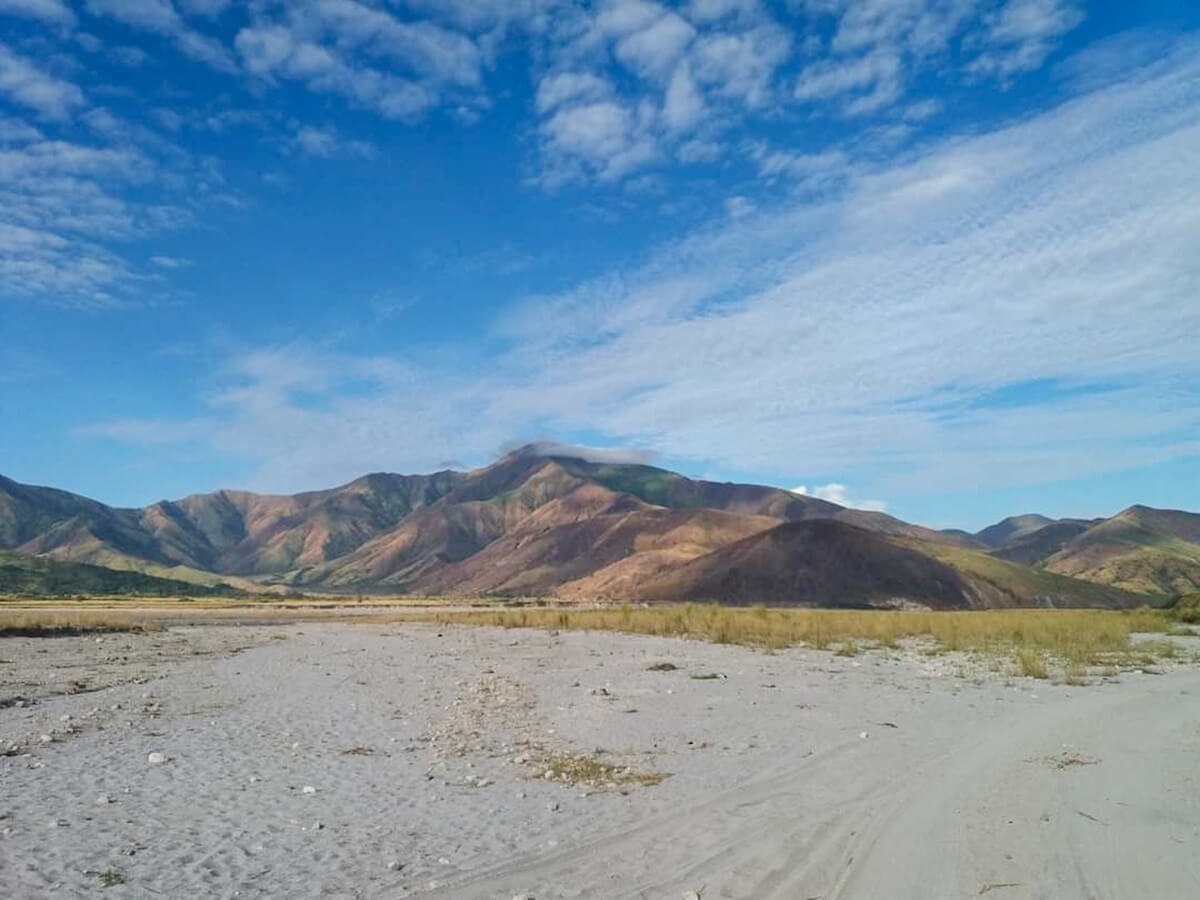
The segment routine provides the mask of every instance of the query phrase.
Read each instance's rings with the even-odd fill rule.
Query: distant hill
[[[1133,506],[1112,517],[1093,525],[1064,543],[1060,549],[1039,563],[1047,571],[1136,591],[1168,595],[1177,595],[1200,591],[1200,515],[1184,511]]]
[[[190,582],[155,577],[136,572],[115,570],[87,564],[61,562],[50,558],[0,551],[0,593],[45,596],[57,596],[83,594],[100,595],[173,596],[228,596],[239,593],[229,585],[200,586]]]
[[[62,491],[0,479],[0,547],[41,559],[93,565],[201,587],[227,581],[240,588],[462,595],[554,596],[569,600],[698,598],[715,590],[727,601],[844,606],[910,603],[942,608],[1024,605],[1129,606],[1147,598],[1128,591],[1162,591],[1161,579],[1183,586],[1190,576],[1157,568],[1160,578],[1122,577],[1099,589],[1111,571],[1096,561],[1113,555],[1097,548],[1076,568],[1067,552],[1095,526],[1031,515],[1014,517],[975,534],[928,529],[878,512],[851,509],[775,487],[699,480],[651,466],[592,461],[559,449],[547,453],[530,445],[477,470],[423,475],[371,474],[335,488],[287,496],[224,490],[155,503],[142,509],[118,509]],[[1148,511],[1140,528],[1186,532],[1185,521]],[[1160,536],[1153,551],[1167,552]]]
[[[1066,544],[1086,531],[1091,527],[1091,523],[1072,520],[1066,521],[1054,522],[1036,530],[1019,534],[993,550],[992,554],[999,558],[1024,565],[1037,566],[1064,548]]]
[[[974,536],[975,540],[987,547],[998,548],[1013,540],[1029,534],[1055,522],[1055,520],[1039,514],[1024,514],[1006,518],[978,532]]]

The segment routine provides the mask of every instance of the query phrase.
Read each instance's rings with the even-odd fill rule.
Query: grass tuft
[[[537,763],[540,768],[551,774],[551,779],[573,785],[584,785],[592,787],[601,787],[632,784],[657,785],[670,776],[665,773],[638,773],[628,767],[604,762],[594,756],[583,754],[555,753],[540,758]]]

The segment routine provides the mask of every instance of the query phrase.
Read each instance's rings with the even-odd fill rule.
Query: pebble
[[[534,896],[530,894],[526,894],[517,894],[513,896],[512,900],[535,900]]]
[[[306,785],[302,787],[302,794],[315,794],[317,790],[314,786],[310,785]]]
[[[685,892],[682,896],[682,900],[700,900],[700,895],[698,892],[691,891]]]
[[[392,860],[387,863],[387,869],[390,871],[400,871],[404,866],[404,864],[397,860]]]
[[[869,733],[865,731],[861,732],[860,731],[859,738],[862,739],[868,739],[869,737]]]
[[[319,831],[323,829],[323,824],[319,821],[315,821],[312,826],[312,830]]]
[[[148,754],[147,759],[147,763],[151,765],[157,765],[165,763],[167,758],[162,752],[155,751]]]
[[[46,733],[45,734],[41,734],[39,740],[43,743],[51,743],[53,740],[53,735]]]
[[[100,795],[95,801],[97,805],[107,805],[113,802],[111,798],[107,795]]]
[[[483,788],[489,786],[493,783],[490,779],[484,778],[479,778],[476,783],[477,787]]]
[[[546,807],[548,811],[553,812],[558,811],[560,807],[559,803],[555,802],[549,802]]]
[[[446,857],[440,857],[437,862],[442,865],[451,865],[451,860]]]

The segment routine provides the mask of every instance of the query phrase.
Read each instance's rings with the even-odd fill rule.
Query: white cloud
[[[536,96],[536,105],[539,112],[544,113],[551,111],[569,102],[597,100],[608,96],[613,92],[608,81],[591,73],[563,72],[546,76],[539,84]]]
[[[1082,23],[1085,15],[1076,4],[1067,0],[1011,0],[986,18],[985,24],[986,34],[977,42],[987,48],[967,67],[977,74],[990,75],[1005,80],[1018,73],[1030,71],[1039,68],[1056,47],[1059,38]]]
[[[1114,84],[1021,123],[928,147],[920,156],[853,172],[844,189],[814,202],[800,199],[738,219],[727,218],[653,253],[641,268],[616,272],[556,297],[533,298],[496,324],[495,340],[507,349],[482,361],[445,345],[402,359],[354,356],[295,345],[232,359],[202,430],[218,452],[261,465],[260,488],[301,489],[385,467],[420,470],[448,457],[482,459],[514,433],[596,434],[603,442],[652,448],[668,457],[784,479],[800,459],[808,471],[835,472],[892,500],[912,491],[951,491],[1084,477],[1197,453],[1200,437],[1200,363],[1197,358],[1200,222],[1200,57],[1194,44],[1180,43],[1174,54]],[[630,128],[630,112],[603,114],[578,132],[590,147]]]
[[[874,112],[897,101],[903,92],[902,69],[899,57],[892,52],[876,51],[866,56],[845,60],[825,60],[811,65],[801,72],[794,89],[795,98],[805,102],[822,101],[849,95],[843,107],[845,112],[852,115]]]
[[[0,0],[0,15],[9,15],[37,19],[47,23],[68,27],[73,27],[76,22],[76,17],[69,7],[60,0]]]
[[[755,211],[756,206],[749,198],[742,196],[729,197],[725,202],[727,212],[731,218],[738,219],[750,214]]]
[[[246,67],[252,72],[265,77],[279,76],[303,82],[314,91],[341,95],[360,105],[374,109],[386,118],[409,119],[420,116],[436,103],[436,96],[418,82],[369,67],[358,67],[348,63],[329,49],[314,43],[298,39],[290,30],[278,25],[242,29],[238,34],[235,43]]]
[[[792,492],[801,495],[814,497],[831,502],[843,507],[882,512],[887,512],[888,504],[881,500],[860,500],[850,498],[847,493],[848,488],[844,484],[831,482],[827,484],[810,488],[800,485],[791,489]]]
[[[615,54],[626,66],[644,77],[661,78],[671,72],[680,56],[696,35],[695,29],[680,17],[672,13],[665,13],[650,25],[638,31],[626,35],[616,42],[614,49]]]
[[[65,119],[76,109],[84,104],[83,92],[74,84],[42,71],[29,60],[15,53],[0,43],[0,94],[8,97],[13,103],[34,110],[46,119]]]
[[[369,142],[344,138],[331,126],[321,127],[306,125],[299,127],[288,144],[305,155],[324,158],[347,158],[370,159],[377,155],[377,148]]]
[[[152,264],[161,268],[174,269],[190,267],[194,264],[193,261],[185,258],[157,255],[150,258]]]
[[[233,71],[235,66],[232,56],[217,39],[203,34],[186,23],[169,0],[87,0],[88,12],[95,16],[114,19],[129,26],[153,32],[171,38],[180,52],[193,59],[221,70]]]
[[[704,100],[696,85],[689,66],[685,63],[678,66],[672,78],[666,93],[663,111],[663,116],[668,128],[674,131],[682,131],[690,128],[703,118],[705,110]]]

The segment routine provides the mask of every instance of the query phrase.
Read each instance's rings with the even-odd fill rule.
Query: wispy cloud
[[[368,142],[344,137],[332,126],[300,125],[288,141],[287,146],[304,155],[323,158],[371,159],[378,154],[376,146]]]
[[[259,463],[262,487],[294,488],[329,482],[381,467],[423,468],[450,456],[477,460],[517,433],[599,434],[605,442],[651,448],[669,457],[751,470],[793,483],[801,477],[853,483],[866,496],[1040,482],[1099,473],[1200,451],[1200,368],[1195,298],[1200,292],[1200,185],[1193,166],[1200,149],[1200,56],[1194,43],[1182,43],[1167,57],[1049,112],[992,132],[950,140],[886,165],[856,167],[839,191],[722,221],[660,248],[642,267],[613,273],[554,297],[535,297],[497,322],[494,339],[500,352],[483,363],[444,347],[418,359],[353,356],[300,344],[251,351],[230,360],[201,431],[219,452]],[[1078,389],[1021,393],[1005,404],[976,403],[998,389],[1052,380]]]
[[[0,93],[16,105],[34,110],[44,118],[55,120],[65,119],[75,110],[84,104],[84,94],[78,86],[44,71],[33,62],[0,43]]]

